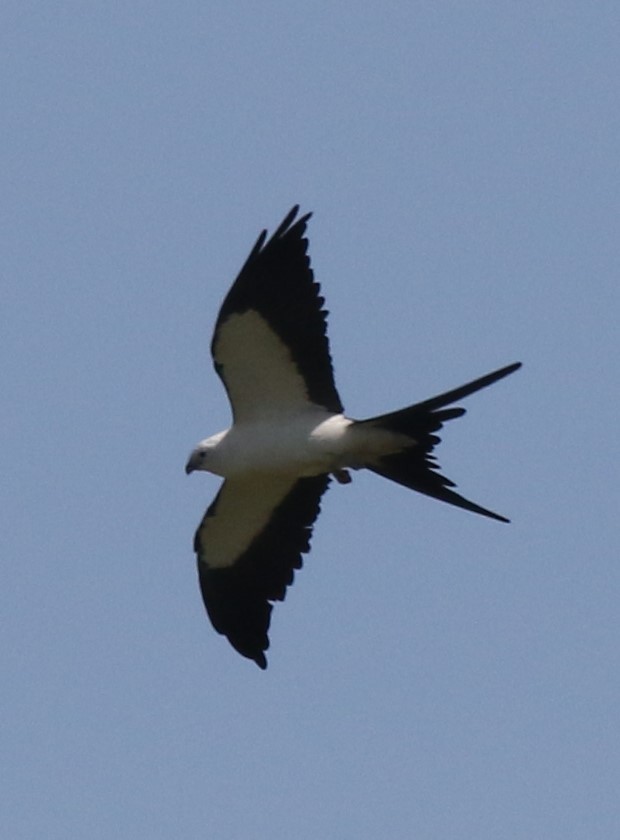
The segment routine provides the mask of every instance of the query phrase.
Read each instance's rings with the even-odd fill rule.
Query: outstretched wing
[[[310,213],[294,221],[299,208],[295,206],[267,242],[267,231],[262,232],[222,305],[215,327],[211,348],[216,370],[222,379],[230,400],[235,421],[240,422],[301,412],[311,406],[319,406],[335,413],[341,413],[343,409],[334,381],[326,329],[326,312],[307,255],[307,240],[304,236]]]
[[[195,547],[200,585],[204,604],[214,628],[226,637],[239,653],[253,660],[264,670],[267,666],[265,652],[269,645],[268,633],[273,601],[284,600],[287,587],[293,583],[294,570],[302,568],[302,554],[309,552],[313,524],[320,510],[320,500],[329,483],[327,475],[299,479],[269,474],[257,474],[247,478],[226,480],[205,515],[195,535]]]

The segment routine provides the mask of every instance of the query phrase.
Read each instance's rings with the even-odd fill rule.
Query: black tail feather
[[[432,411],[460,400],[494,383],[516,371],[522,366],[522,363],[517,362],[497,370],[457,388],[419,403],[412,407],[425,410]]]
[[[373,472],[409,488],[439,500],[478,514],[506,523],[510,520],[465,498],[449,488],[456,486],[451,480],[437,472],[438,466],[429,462],[427,457],[416,447],[409,450],[382,458],[377,465],[367,467]]]
[[[399,451],[380,458],[365,466],[372,471],[411,489],[466,510],[503,522],[510,522],[506,518],[466,499],[449,488],[457,486],[452,481],[439,473],[439,467],[432,452],[441,439],[434,433],[441,429],[444,422],[462,416],[466,410],[460,407],[448,408],[444,407],[498,381],[521,367],[521,363],[514,363],[470,382],[460,387],[398,411],[361,421],[362,424],[369,424],[406,435],[412,439],[412,444]]]

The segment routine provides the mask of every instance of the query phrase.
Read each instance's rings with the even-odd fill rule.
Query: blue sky
[[[3,567],[0,726],[4,774],[0,805],[4,835],[13,838],[269,838],[578,840],[614,837],[620,820],[618,484],[618,238],[620,21],[616,4],[559,2],[205,3],[21,2],[4,3],[0,31],[3,116],[0,136],[2,265],[0,349]],[[315,213],[309,228],[313,265],[328,301],[332,351],[340,393],[351,416],[364,417],[422,399],[518,359],[524,370],[467,401],[468,415],[445,428],[439,462],[467,497],[513,518],[508,527],[456,510],[367,474],[328,491],[306,565],[273,620],[268,672],[241,658],[211,629],[200,602],[191,547],[193,531],[219,484],[213,476],[183,474],[185,459],[197,440],[228,425],[228,405],[207,353],[218,306],[260,229],[275,226],[294,202]]]

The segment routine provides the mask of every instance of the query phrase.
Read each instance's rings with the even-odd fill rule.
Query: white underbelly
[[[240,424],[233,427],[218,446],[218,474],[229,478],[255,472],[279,473],[304,477],[333,472],[347,467],[355,469],[369,463],[377,456],[393,450],[400,442],[402,436],[366,427],[361,427],[342,415],[326,415],[322,413],[301,418],[297,416],[287,423],[280,419],[278,423]]]
[[[242,424],[233,427],[222,443],[221,453],[221,474],[227,477],[253,472],[271,472],[307,476],[329,472],[336,468],[342,456],[347,428],[352,422],[339,415],[322,415],[318,417],[292,418],[290,422],[267,423],[246,425]]]

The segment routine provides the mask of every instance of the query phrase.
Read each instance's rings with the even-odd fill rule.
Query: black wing
[[[335,386],[327,336],[326,312],[307,255],[307,240],[304,236],[310,213],[294,221],[298,211],[297,205],[289,213],[270,239],[266,242],[267,232],[262,232],[222,305],[215,327],[211,348],[216,370],[222,379],[230,399],[235,420],[252,419],[263,414],[297,412],[311,404],[339,414],[344,410]]]
[[[302,568],[302,554],[309,552],[313,524],[320,510],[320,500],[329,483],[327,475],[298,479],[266,475],[246,479],[225,481],[196,532],[195,541],[199,579],[204,604],[214,628],[226,637],[238,652],[254,661],[264,670],[267,666],[265,652],[269,646],[268,632],[273,601],[284,600],[287,587],[293,583],[294,570]]]

